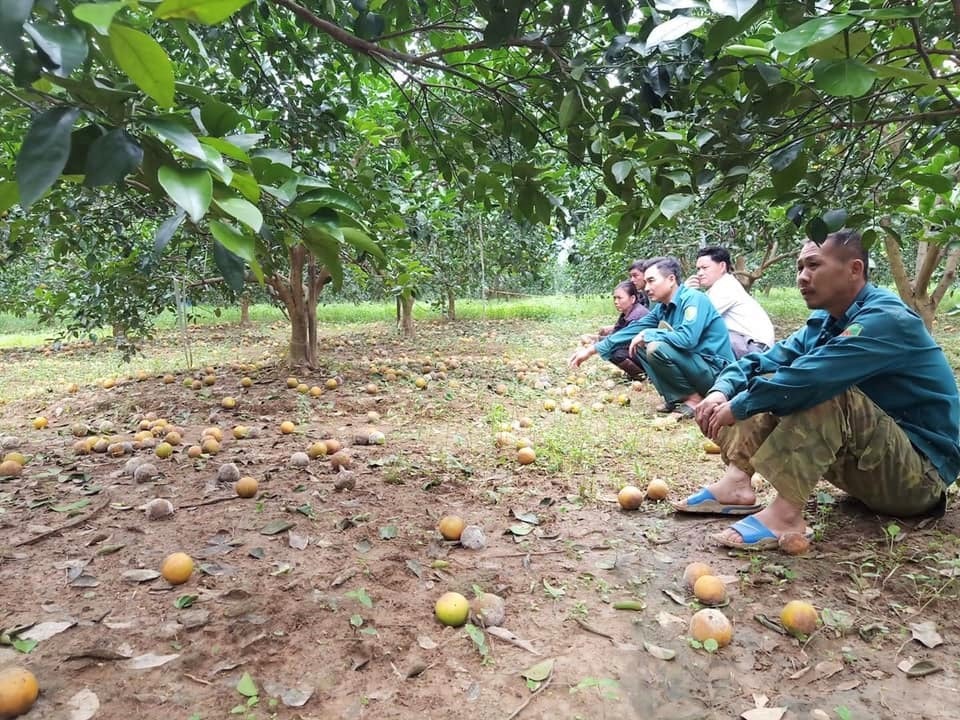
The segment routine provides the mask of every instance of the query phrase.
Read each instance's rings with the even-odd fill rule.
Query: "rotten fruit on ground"
[[[235,491],[240,498],[251,498],[255,496],[258,490],[258,482],[254,477],[246,476],[239,479],[235,484]]]
[[[533,463],[536,459],[536,454],[533,448],[525,446],[520,448],[517,455],[518,462],[522,465],[527,465]]]
[[[161,573],[165,580],[172,585],[177,585],[185,583],[190,577],[194,568],[194,563],[192,558],[184,552],[176,552],[166,557],[161,566]]]
[[[636,510],[642,505],[644,498],[644,494],[638,487],[631,485],[626,485],[618,492],[618,501],[622,509],[631,511]]]
[[[802,601],[795,600],[787,603],[781,612],[780,620],[783,626],[791,635],[799,638],[808,637],[815,632],[819,623],[819,616],[815,608],[809,603]]]
[[[328,439],[323,441],[326,447],[326,451],[328,455],[332,455],[337,453],[343,448],[342,444],[339,440],[333,439]]]
[[[703,443],[703,449],[706,453],[711,454],[720,454],[721,450],[720,446],[710,440],[708,440]]]
[[[296,427],[294,423],[290,421],[284,421],[280,423],[279,429],[282,434],[289,434],[293,433]]]
[[[14,718],[28,712],[35,702],[39,694],[39,687],[36,677],[27,669],[16,666],[0,669],[0,718]]]
[[[693,592],[698,601],[705,605],[716,606],[724,604],[727,600],[727,593],[724,583],[718,578],[712,575],[703,575],[694,583]]]
[[[349,470],[352,464],[352,460],[351,456],[341,449],[330,457],[330,462],[331,466],[334,471],[339,471],[340,469]]]
[[[435,607],[435,614],[438,620],[445,625],[456,627],[463,625],[466,621],[469,615],[470,609],[470,605],[466,598],[459,593],[453,592],[446,592],[437,601]]]
[[[658,501],[663,500],[667,497],[669,490],[667,483],[661,479],[655,478],[647,485],[646,497],[651,500]]]
[[[483,593],[470,602],[470,617],[471,621],[482,627],[497,626],[502,625],[505,619],[505,601],[499,596],[492,593]]]
[[[465,523],[462,517],[455,515],[448,515],[441,518],[438,524],[438,529],[445,540],[456,541],[460,539],[462,533],[465,526]]]
[[[720,648],[731,643],[733,629],[730,622],[721,611],[711,608],[698,611],[692,616],[689,626],[689,636],[700,643],[712,638]]]
[[[683,582],[686,587],[692,590],[699,579],[706,575],[713,575],[713,571],[707,564],[700,562],[692,562],[686,566],[683,575]]]
[[[0,477],[18,477],[22,470],[22,465],[14,460],[5,460],[0,463]]]
[[[785,553],[791,555],[800,555],[806,553],[810,547],[810,540],[804,533],[785,533],[779,538],[778,543],[780,549]]]

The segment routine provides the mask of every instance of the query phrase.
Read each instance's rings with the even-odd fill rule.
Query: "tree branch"
[[[957,275],[957,269],[960,264],[960,246],[956,246],[948,253],[944,272],[931,297],[935,309],[939,305],[946,293],[952,285]],[[955,1],[960,2],[960,0]]]
[[[896,239],[887,233],[884,233],[884,244],[890,266],[890,270],[901,298],[912,301],[913,297],[913,291],[903,258],[899,244]]]
[[[918,255],[923,248],[923,256],[918,258],[918,262],[914,282],[915,292],[922,297],[927,295],[927,289],[933,274],[942,259],[944,250],[942,246],[925,241],[918,243]]]
[[[916,48],[924,63],[932,79],[939,79],[933,67],[928,53],[923,44],[918,20],[915,18],[910,18],[910,24],[914,35]],[[945,87],[941,86],[941,91],[954,107],[960,109],[960,103],[954,95]]]

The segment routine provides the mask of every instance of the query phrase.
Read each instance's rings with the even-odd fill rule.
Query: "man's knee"
[[[646,344],[646,356],[648,360],[659,359],[663,359],[661,352],[660,357],[656,358],[654,356],[657,351],[660,350],[663,345],[663,343],[659,341],[653,341]]]

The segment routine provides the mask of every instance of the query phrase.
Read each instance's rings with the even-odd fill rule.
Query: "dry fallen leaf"
[[[160,655],[149,653],[131,659],[123,663],[123,667],[133,670],[149,669],[161,666],[179,657],[179,654],[164,655]]]
[[[745,720],[781,720],[787,709],[786,707],[778,708],[755,708],[745,711],[739,716]]]
[[[929,621],[921,623],[911,623],[909,626],[912,633],[912,639],[917,640],[928,648],[934,648],[944,643],[944,641],[941,635],[937,632],[936,625],[933,621]]]
[[[264,681],[263,687],[267,694],[271,696],[279,697],[285,706],[290,707],[301,707],[310,699],[314,692],[314,688],[307,686],[301,686],[294,688],[290,688],[268,681]]]
[[[654,657],[661,660],[668,661],[674,659],[676,655],[675,651],[671,649],[661,647],[648,642],[644,641],[643,646],[646,651]]]
[[[17,636],[21,639],[32,640],[39,642],[44,641],[62,632],[76,624],[72,621],[52,621],[37,624]]]
[[[511,643],[533,654],[538,656],[542,654],[535,649],[530,642],[519,637],[510,631],[504,628],[496,626],[486,627],[486,632],[490,635]]]
[[[69,720],[90,720],[96,713],[100,706],[99,700],[96,694],[88,689],[84,689],[75,694],[68,703],[70,711]]]
[[[817,679],[826,679],[840,672],[843,668],[843,663],[836,661],[822,661],[816,665],[814,669]]]

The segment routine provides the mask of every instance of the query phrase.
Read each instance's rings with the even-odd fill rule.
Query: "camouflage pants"
[[[853,388],[810,409],[780,417],[767,413],[752,416],[720,431],[720,444],[724,461],[752,475],[756,470],[769,481],[783,498],[796,505],[804,505],[820,478],[856,497],[876,513],[903,517],[925,513],[938,506],[946,488],[932,464],[914,448],[905,432],[859,389]]]

